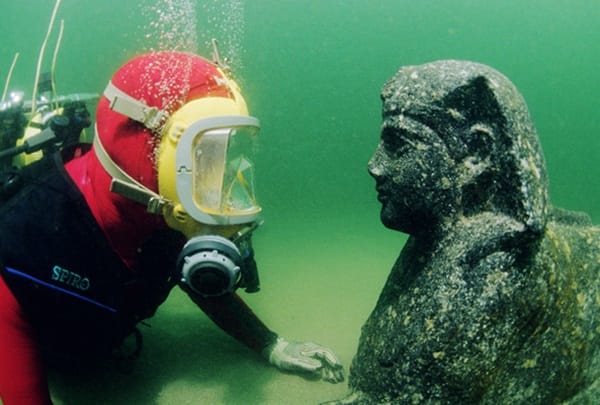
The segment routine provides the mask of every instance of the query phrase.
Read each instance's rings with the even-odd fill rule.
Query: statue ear
[[[498,136],[504,126],[505,118],[491,83],[488,78],[480,75],[474,77],[465,84],[456,88],[445,97],[444,104],[448,111],[452,111],[454,115],[460,117],[460,122],[456,129],[464,156],[469,156],[482,161],[489,157],[497,147]]]
[[[467,154],[461,163],[461,181],[465,184],[473,183],[477,181],[482,174],[487,173],[494,161],[493,154],[498,146],[495,143],[495,136],[494,129],[482,123],[475,123],[468,129],[466,134],[463,134]]]
[[[495,148],[496,136],[496,132],[494,128],[484,122],[477,122],[472,124],[463,136],[463,141],[466,146],[468,156],[483,160],[490,157]]]

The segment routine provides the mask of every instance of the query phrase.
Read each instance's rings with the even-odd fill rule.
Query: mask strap
[[[110,109],[116,112],[126,116],[138,122],[143,123],[146,128],[153,130],[157,129],[161,126],[168,120],[169,116],[168,112],[155,107],[151,107],[140,101],[130,96],[122,91],[109,81],[107,86],[104,91],[104,96],[110,101]]]
[[[112,179],[110,187],[110,191],[146,206],[148,212],[155,214],[161,215],[165,207],[172,205],[171,201],[156,193],[145,186],[132,177],[117,165],[110,157],[103,146],[98,135],[96,127],[93,141],[94,149],[100,163]]]

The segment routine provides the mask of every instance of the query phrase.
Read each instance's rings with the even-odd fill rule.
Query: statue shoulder
[[[437,259],[453,265],[468,268],[472,268],[483,265],[507,266],[513,263],[534,243],[536,238],[526,231],[525,225],[511,217],[490,212],[483,212],[473,216],[459,218],[445,237],[441,239],[438,249]]]

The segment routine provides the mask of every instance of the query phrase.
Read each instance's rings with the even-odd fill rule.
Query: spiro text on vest
[[[79,290],[84,291],[88,290],[90,286],[90,280],[86,277],[81,277],[78,273],[72,272],[57,265],[55,265],[52,269],[51,279],[59,282],[66,285],[71,286]]]

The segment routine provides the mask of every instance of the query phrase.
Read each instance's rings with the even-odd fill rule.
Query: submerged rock
[[[587,215],[556,209],[549,204],[546,172],[540,145],[525,102],[510,81],[492,68],[471,62],[442,61],[401,69],[383,88],[383,122],[380,143],[369,164],[382,203],[381,220],[387,227],[411,234],[393,268],[373,312],[362,329],[358,350],[351,366],[349,383],[352,393],[339,404],[481,403],[542,404],[566,402],[597,403],[600,399],[600,228],[593,226]]]

